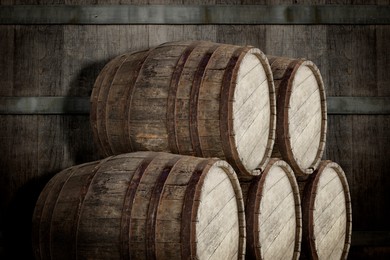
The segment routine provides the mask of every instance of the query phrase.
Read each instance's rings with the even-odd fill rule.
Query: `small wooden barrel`
[[[338,164],[330,161],[322,161],[319,166],[318,170],[311,175],[306,182],[300,184],[304,184],[302,199],[303,225],[303,242],[302,246],[304,258],[311,259],[347,259],[351,240],[352,222],[352,212],[350,195],[347,180],[344,172]]]
[[[271,159],[264,172],[250,182],[241,182],[246,210],[247,238],[247,259],[298,259],[300,254],[302,229],[301,209],[299,191],[297,183],[292,170],[286,162],[278,159]]]
[[[37,259],[193,259],[243,259],[245,251],[245,223],[243,199],[237,176],[232,168],[224,161],[217,159],[205,159],[164,153],[146,152],[139,152],[110,157],[100,161],[80,165],[64,170],[51,179],[40,195],[33,217],[33,230],[34,252]]]
[[[276,140],[272,156],[282,158],[289,163],[295,173],[300,175],[311,174],[318,166],[322,157],[325,145],[326,137],[327,119],[326,96],[323,81],[319,70],[313,62],[301,59],[293,59],[281,57],[269,57],[274,79],[277,98],[277,121]]]
[[[249,46],[245,47],[201,41],[167,43],[149,50],[125,54],[115,58],[105,66],[96,80],[91,97],[91,122],[96,142],[105,156],[135,151],[162,151],[202,157],[216,157],[226,159],[236,170],[245,175],[258,175],[265,166],[271,155],[275,137],[276,107],[272,74],[267,58],[260,50]]]

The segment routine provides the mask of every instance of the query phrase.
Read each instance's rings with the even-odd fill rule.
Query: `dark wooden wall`
[[[307,58],[315,62],[322,72],[328,96],[366,96],[373,97],[390,96],[390,25],[0,25],[0,96],[89,96],[97,74],[110,59],[125,52],[143,49],[168,41],[198,39],[242,45],[254,45],[267,54]],[[62,169],[73,165],[99,159],[92,141],[88,115],[0,115],[0,246],[0,259],[6,250],[13,259],[31,259],[30,239],[31,217],[35,202],[40,191],[49,178]],[[353,208],[353,231],[390,231],[390,115],[329,115],[327,145],[324,158],[336,161],[344,168],[350,185]],[[36,1],[0,0],[1,5],[18,4],[186,4],[388,4],[390,1],[349,1],[345,0],[317,1],[221,1],[207,0],[193,1],[169,0],[109,1],[52,0]],[[356,258],[366,255],[386,256],[390,250],[383,248],[370,250],[366,247],[352,248],[351,257]]]

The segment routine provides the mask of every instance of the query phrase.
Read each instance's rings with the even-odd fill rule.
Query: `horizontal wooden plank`
[[[390,97],[327,97],[328,114],[390,114]]]
[[[0,24],[390,24],[390,6],[362,5],[97,5],[93,6],[55,5],[14,5],[14,6],[0,6]]]
[[[353,231],[352,234],[352,243],[351,241],[352,246],[390,246],[390,231]]]
[[[89,97],[66,97],[60,96],[62,97],[0,97],[0,114],[89,114],[90,106]]]
[[[0,97],[0,114],[89,114],[90,108],[90,104],[89,97],[69,97],[60,96],[56,97]],[[327,110],[328,114],[374,114],[390,114],[390,97],[327,97],[327,103],[328,107]]]

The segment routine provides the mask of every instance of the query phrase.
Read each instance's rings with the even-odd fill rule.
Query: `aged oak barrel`
[[[300,198],[298,185],[292,170],[288,164],[282,160],[272,158],[262,174],[256,177],[250,182],[240,182],[243,191],[246,216],[247,232],[247,259],[298,259],[300,254],[302,229],[302,220]]]
[[[72,167],[61,172],[51,179],[40,195],[33,217],[33,246],[36,259],[198,259],[243,259],[245,251],[245,223],[243,199],[237,176],[229,164],[219,159],[206,159],[165,153],[147,152],[138,152],[109,157],[103,160]]]
[[[351,202],[348,183],[344,172],[338,164],[330,161],[322,161],[319,166],[318,170],[313,173],[305,182],[299,182],[300,186],[303,186],[302,204],[303,222],[303,237],[302,252],[306,259],[347,259],[351,240],[352,222],[352,213]]]
[[[318,166],[322,157],[325,145],[326,137],[327,119],[326,96],[323,81],[319,70],[313,62],[307,60],[268,56],[272,69],[275,85],[277,105],[277,118],[276,139],[273,154],[274,157],[282,157],[293,169],[295,173],[300,175],[311,174]]]
[[[128,53],[117,57],[107,64],[96,79],[91,98],[91,122],[96,142],[105,156],[134,151],[162,151],[202,157],[217,157],[225,159],[239,172],[247,176],[258,175],[265,166],[271,155],[275,137],[276,107],[272,73],[266,56],[256,48],[248,46],[238,46],[201,41],[166,43],[155,48],[134,53]]]

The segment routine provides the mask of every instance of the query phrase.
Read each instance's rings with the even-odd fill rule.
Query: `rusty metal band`
[[[263,173],[261,173],[258,185],[256,185],[256,202],[254,206],[254,213],[260,213],[260,205],[262,201],[263,195],[263,191],[265,184],[266,179],[269,173],[271,168],[272,168],[276,161],[272,159],[271,159],[270,163],[265,168]],[[259,219],[258,217],[254,219],[254,226],[256,231],[259,231],[260,227]],[[259,232],[254,232],[254,237],[255,241],[260,241],[260,237]],[[257,259],[261,258],[260,250],[256,250],[255,252]],[[259,197],[258,193],[259,194],[261,195]]]
[[[246,171],[245,168],[241,163],[237,151],[232,143],[232,136],[234,136],[232,122],[232,104],[234,97],[235,82],[234,73],[237,67],[237,63],[241,55],[250,49],[252,47],[240,47],[233,53],[226,67],[223,77],[221,90],[220,97],[220,130],[221,142],[225,158],[232,165],[235,170],[239,170],[243,175]]]
[[[134,75],[136,76],[130,80],[125,92],[124,95],[126,101],[124,105],[125,106],[124,110],[124,114],[122,124],[123,122],[122,127],[124,135],[123,142],[124,142],[129,146],[125,148],[126,150],[132,152],[136,150],[133,147],[129,129],[130,121],[130,116],[131,104],[134,90],[140,74],[140,72],[144,65],[146,60],[150,53],[153,49],[144,52],[145,56],[141,58],[137,64],[138,67],[136,69]]]
[[[140,80],[141,72],[147,62],[147,59],[150,58],[150,54],[156,49],[159,47],[157,45],[157,47],[149,49],[146,54],[146,55],[145,59],[143,59],[141,66],[138,71],[137,76],[134,81],[134,83],[129,85],[127,100],[127,102],[125,112],[125,122],[129,140],[129,151],[131,152],[135,152],[136,150],[135,148],[136,146],[134,142],[133,138],[131,138],[128,128],[129,124],[131,124],[131,106],[133,102],[133,100],[134,92],[139,81]]]
[[[321,162],[326,167],[333,168],[337,174],[338,177],[342,185],[344,192],[346,208],[346,229],[344,243],[344,247],[342,253],[341,259],[347,259],[349,250],[351,244],[352,222],[352,207],[349,187],[346,175],[342,168],[336,163],[329,160],[326,160]]]
[[[314,241],[313,234],[314,230],[313,229],[314,221],[312,212],[311,212],[314,206],[315,198],[316,196],[320,173],[323,171],[326,165],[321,162],[318,169],[311,174],[308,178],[306,182],[302,197],[302,213],[303,223],[306,223],[302,227],[303,236],[302,237],[302,251],[303,256],[308,257],[311,259],[318,259],[318,256]]]
[[[123,63],[127,59],[126,55],[122,55],[118,57],[114,61],[109,63],[110,68],[108,69],[107,74],[102,83],[103,88],[99,92],[97,103],[101,103],[97,108],[97,127],[100,144],[104,156],[108,156],[113,154],[113,153],[107,132],[107,121],[106,123],[107,117],[107,103],[109,91],[111,90],[111,86],[115,79],[116,74],[118,70]],[[100,102],[100,98],[102,99]]]
[[[144,158],[135,171],[129,183],[124,200],[122,209],[122,213],[120,227],[120,235],[121,247],[120,251],[121,253],[122,259],[130,259],[130,244],[132,232],[131,231],[131,217],[133,206],[133,204],[138,187],[140,183],[141,179],[147,168],[153,160],[158,154],[156,153],[152,153]]]
[[[91,187],[91,185],[94,180],[99,172],[100,167],[113,158],[113,156],[110,156],[98,162],[97,165],[93,166],[92,170],[88,176],[86,181],[82,187],[79,194],[79,201],[76,215],[75,216],[75,222],[74,220],[75,225],[73,227],[73,238],[75,251],[74,258],[77,259],[78,234],[80,222],[80,218],[84,207],[84,203],[86,196],[89,191]],[[85,170],[90,170],[90,168],[89,168]]]
[[[119,71],[123,65],[132,54],[131,53],[127,53],[120,56],[121,58],[118,62],[114,68],[115,72],[113,73],[115,73],[112,79],[107,86],[106,84],[104,89],[106,92],[103,97],[105,98],[104,103],[104,113],[102,117],[102,132],[104,132],[105,139],[107,143],[105,147],[106,147],[106,156],[116,154],[115,150],[115,143],[113,146],[111,137],[109,134],[110,129],[109,124],[111,120],[111,111],[112,107],[109,103],[110,99],[110,94],[116,90],[115,87]]]
[[[205,24],[211,24],[311,24],[315,25],[322,24],[390,24],[389,6],[382,5],[269,5],[147,5],[114,5],[17,5],[1,6],[0,11],[0,24],[79,24],[83,25],[90,24]]]
[[[292,61],[288,66],[285,71],[282,78],[278,89],[277,104],[277,124],[276,131],[277,135],[276,140],[279,151],[284,159],[291,165],[293,169],[301,169],[295,160],[293,155],[291,153],[291,144],[290,139],[289,128],[288,113],[290,100],[291,96],[292,80],[291,76],[296,72],[300,65],[304,60],[297,59]],[[300,172],[296,174],[301,174]]]
[[[156,181],[155,185],[153,189],[149,204],[147,213],[146,228],[146,259],[156,259],[155,245],[156,237],[156,221],[158,208],[163,189],[166,181],[172,169],[176,164],[182,157],[178,156],[174,156],[164,167]]]
[[[60,181],[60,190],[54,195],[58,195],[56,197],[55,204],[54,204],[51,212],[49,224],[50,226],[47,234],[49,239],[48,239],[46,243],[46,247],[48,247],[44,252],[48,253],[47,259],[51,259],[52,249],[52,231],[51,233],[52,218],[60,196],[61,196],[61,193],[66,185],[66,184],[70,179],[77,171],[82,165],[72,168],[68,176],[63,176],[68,178],[61,183]],[[74,255],[76,255],[76,250],[74,250]],[[74,236],[74,231],[73,234]],[[71,251],[70,254],[72,253]]]
[[[201,148],[199,133],[198,128],[198,101],[200,89],[202,83],[206,68],[208,64],[210,59],[218,47],[222,46],[218,44],[213,44],[207,51],[202,58],[195,73],[191,88],[190,99],[189,119],[190,121],[190,132],[192,147],[195,155],[203,158],[203,152]]]
[[[200,43],[197,41],[189,45],[188,45],[180,57],[176,65],[170,82],[168,99],[167,108],[167,119],[168,141],[169,147],[171,152],[180,154],[180,151],[177,138],[176,115],[176,101],[179,82],[182,72],[187,61],[194,48]]]
[[[107,76],[111,66],[111,62],[115,62],[118,57],[106,64],[99,74],[95,81],[90,98],[90,122],[92,130],[94,143],[98,146],[99,150],[102,151],[103,147],[102,143],[100,139],[97,123],[98,117],[98,107],[100,110],[99,101],[99,95],[103,82]]]
[[[194,228],[192,227],[193,223],[193,211],[194,203],[197,198],[195,198],[195,194],[198,183],[200,179],[204,172],[208,170],[206,167],[210,160],[204,158],[195,168],[191,176],[186,189],[184,199],[182,211],[181,226],[180,234],[181,238],[181,259],[195,259],[193,250],[191,244],[194,243]]]
[[[8,97],[0,97],[0,115],[76,115],[85,116],[90,113],[93,114],[95,109],[90,107],[89,97],[84,97],[80,96],[76,97],[64,96],[45,96],[41,97],[35,96],[10,96]],[[326,100],[327,102],[327,115],[390,115],[390,97],[386,96],[382,97],[365,97],[343,96],[328,96]],[[93,123],[94,123],[92,117],[91,120],[92,128],[94,128]]]
[[[39,224],[36,219],[33,223],[32,235],[33,233],[34,256],[40,256],[35,259],[49,259],[50,255],[50,246],[51,226],[52,218],[57,199],[53,199],[53,196],[58,196],[64,185],[69,177],[69,172],[73,172],[74,168],[69,168],[62,171],[52,178],[46,186],[42,192],[39,197],[38,202],[44,200],[42,205],[38,204],[35,208],[34,216],[39,215]],[[49,214],[44,214],[44,212],[48,212]],[[48,219],[44,218],[47,215]]]
[[[256,258],[256,234],[257,230],[255,226],[255,218],[256,206],[259,202],[257,196],[257,192],[260,179],[260,176],[256,176],[251,182],[248,192],[247,197],[245,211],[246,219],[247,241],[247,248],[246,255],[247,259],[262,259],[260,258]]]

